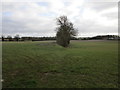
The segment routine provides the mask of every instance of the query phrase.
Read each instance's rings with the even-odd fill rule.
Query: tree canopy
[[[58,44],[64,47],[68,47],[70,43],[70,38],[76,36],[77,32],[77,30],[73,27],[73,23],[68,20],[67,16],[59,16],[61,17],[57,18],[57,26],[58,24],[57,31],[57,35],[56,33],[57,40],[57,44]]]

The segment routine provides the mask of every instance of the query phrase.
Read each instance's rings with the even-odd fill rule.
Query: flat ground
[[[117,87],[118,75],[118,42],[116,41],[71,41],[71,44],[69,48],[64,48],[55,44],[53,41],[42,41],[40,42],[3,42],[2,44],[3,54],[2,52],[3,64],[3,79],[4,79],[3,83],[3,87],[9,87],[16,88],[20,87],[27,88],[33,87],[32,88],[62,88],[75,88],[73,87],[80,88],[115,88]]]

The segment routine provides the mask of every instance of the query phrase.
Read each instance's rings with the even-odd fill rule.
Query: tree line
[[[78,38],[81,40],[119,40],[120,38],[120,36],[116,35],[97,35],[99,36],[90,37],[82,38]]]
[[[13,37],[9,35],[8,36],[4,37],[6,36],[1,36],[1,41],[41,41],[52,40],[56,40],[56,37],[21,37],[18,35],[17,35]],[[78,40],[78,38],[72,37],[71,40]]]
[[[39,41],[52,40],[56,40],[56,37],[21,37],[18,35],[17,35],[13,37],[9,35],[8,36],[4,37],[6,36],[1,36],[1,41]],[[120,39],[120,36],[116,35],[97,35],[99,36],[89,37],[81,37],[77,38],[75,37],[71,37],[70,40],[113,40]]]

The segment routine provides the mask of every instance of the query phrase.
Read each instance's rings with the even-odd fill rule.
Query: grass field
[[[72,41],[70,47],[68,48],[64,48],[55,44],[56,43],[50,42],[42,41],[40,42],[3,42],[2,45],[3,53],[2,58],[3,58],[2,62],[3,68],[3,79],[4,79],[3,83],[3,87],[11,87],[16,88],[20,87],[27,88],[117,88],[118,86],[117,81],[118,83],[118,45],[117,41]]]

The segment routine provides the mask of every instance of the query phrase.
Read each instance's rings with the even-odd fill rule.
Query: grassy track
[[[115,88],[117,87],[118,73],[118,45],[116,41],[81,41],[83,42],[76,41],[72,41],[70,47],[68,48],[64,48],[55,44],[56,43],[48,42],[3,42],[3,72],[3,77],[4,81],[3,83],[3,87],[21,87],[25,88],[29,87],[38,88],[53,88],[53,87],[57,88],[61,87],[66,88],[74,88],[72,87],[81,88],[111,88]]]

